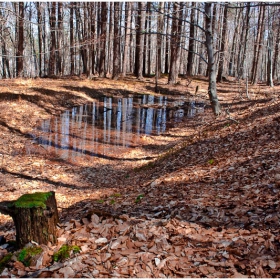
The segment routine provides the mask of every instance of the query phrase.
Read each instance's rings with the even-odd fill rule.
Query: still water
[[[150,95],[140,95],[142,96],[124,98],[114,97],[104,97],[98,101],[76,107],[66,111],[59,116],[40,122],[33,134],[34,140],[45,148],[49,152],[62,159],[74,162],[81,160],[88,160],[95,157],[112,158],[124,152],[141,144],[143,135],[158,135],[162,134],[172,127],[175,127],[177,123],[182,121],[184,117],[192,117],[198,112],[203,111],[203,104],[187,103],[180,101],[171,101],[164,97],[157,97]]]

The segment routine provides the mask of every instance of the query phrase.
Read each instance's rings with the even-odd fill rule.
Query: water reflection
[[[171,103],[166,97],[157,97],[150,95],[143,95],[138,97],[119,98],[115,97],[105,97],[101,100],[92,103],[79,106],[66,111],[58,117],[42,121],[35,132],[34,137],[38,143],[42,145],[48,151],[54,153],[62,159],[74,161],[96,157],[110,158],[115,156],[130,148],[136,147],[141,141],[141,135],[158,135],[163,133],[169,128],[174,126],[183,119],[184,116],[192,117],[199,110],[203,110],[203,107],[199,109],[194,103],[185,103],[181,101]]]

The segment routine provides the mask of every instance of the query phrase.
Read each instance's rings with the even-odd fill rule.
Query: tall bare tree
[[[18,36],[17,43],[16,62],[16,76],[18,77],[22,77],[23,75],[23,62],[24,42],[24,2],[19,2],[18,5]]]
[[[99,70],[99,76],[101,77],[105,77],[105,62],[106,56],[105,58],[106,52],[106,44],[107,24],[108,6],[107,2],[102,2],[101,5],[101,27],[100,46],[100,51]]]
[[[50,26],[51,44],[50,48],[49,65],[49,75],[51,76],[55,75],[55,71],[56,53],[56,4],[58,3],[54,2],[50,2],[49,5],[49,16]]]
[[[221,107],[217,97],[216,76],[216,67],[214,55],[213,43],[212,24],[211,26],[212,20],[212,13],[211,9],[213,4],[210,2],[206,2],[204,3],[205,7],[205,30],[206,42],[206,46],[208,57],[208,78],[209,80],[208,93],[211,104],[212,109],[215,115],[219,115],[221,112]]]
[[[119,78],[120,74],[120,30],[119,26],[120,14],[120,2],[114,2],[114,23],[115,21],[114,27],[114,31],[113,58],[113,69],[112,78],[115,80]]]
[[[125,8],[125,40],[124,51],[123,60],[122,75],[123,77],[126,76],[127,69],[129,57],[129,48],[131,32],[131,2],[126,2],[125,5],[126,5]]]
[[[136,41],[135,60],[135,68],[134,72],[138,79],[142,79],[143,77],[143,63],[144,41],[145,15],[146,15],[145,10],[145,3],[143,2],[139,2],[138,5],[138,16],[136,32]]]
[[[224,66],[225,58],[224,60],[225,56],[226,44],[228,20],[227,17],[228,11],[228,7],[227,2],[224,7],[223,20],[222,28],[223,28],[222,32],[221,43],[220,52],[220,56],[218,66],[218,73],[217,80],[218,82],[222,82]]]

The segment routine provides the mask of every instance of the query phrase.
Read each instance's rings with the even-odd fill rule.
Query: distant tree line
[[[273,87],[273,80],[279,80],[280,3],[269,2],[116,2],[0,2],[0,78],[29,77],[47,77],[73,75],[99,76],[117,79],[129,73],[140,79],[145,75],[154,75],[158,77],[163,74],[168,75],[168,84],[176,84],[179,74],[190,76],[197,75],[209,76],[209,97],[217,114],[219,110],[215,90],[216,79],[221,83],[224,77],[231,76],[241,79],[247,79],[253,84],[263,81]]]

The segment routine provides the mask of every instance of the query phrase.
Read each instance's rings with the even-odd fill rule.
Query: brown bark
[[[180,54],[180,44],[182,25],[182,1],[180,4],[180,10],[179,7],[179,3],[175,2],[174,5],[173,11],[172,28],[171,41],[171,45],[170,49],[171,49],[170,69],[168,79],[168,84],[175,84],[177,80],[178,74],[178,62]]]
[[[99,76],[101,77],[105,77],[105,60],[106,48],[105,50],[106,42],[106,31],[107,19],[108,9],[108,5],[106,2],[102,2],[101,5],[101,27],[100,46],[100,51],[99,70]]]
[[[117,79],[119,78],[120,74],[120,33],[119,24],[120,6],[120,2],[114,2],[114,23],[115,21],[114,28],[114,36],[113,55],[113,70],[112,79],[116,80]]]
[[[56,25],[56,2],[52,2],[51,1],[49,10],[50,18],[50,24],[51,42],[50,52],[49,63],[49,75],[51,76],[55,75],[55,63],[56,59],[55,57],[56,39],[56,33],[55,29]]]
[[[258,33],[256,42],[254,48],[254,57],[252,71],[252,78],[251,80],[252,84],[256,84],[258,82],[259,76],[259,71],[261,58],[263,41],[264,24],[265,12],[265,6],[261,6],[260,9],[259,17],[258,22],[259,27],[258,28]]]
[[[70,75],[74,75],[74,3],[72,4],[71,2],[70,7]]]
[[[280,19],[279,17],[278,26],[278,27],[276,39],[274,52],[273,65],[273,71],[272,69],[273,75],[272,73],[273,78],[278,78],[279,74],[277,74],[277,70],[278,68],[277,66],[279,54],[280,35]]]
[[[169,20],[170,22],[169,17],[167,17],[166,22],[166,35],[167,33],[165,44],[165,62],[164,73],[167,74],[169,73],[169,55],[170,47],[169,43],[170,41],[169,36],[168,34],[170,33]],[[166,5],[167,5],[165,14],[169,15],[170,11],[171,2],[167,2]]]
[[[138,24],[136,32],[136,43],[135,62],[135,70],[134,72],[138,79],[142,79],[143,77],[142,73],[143,71],[143,61],[144,41],[144,33],[143,35],[145,24],[145,3],[143,2],[139,2],[138,5]]]
[[[220,51],[221,51],[219,60],[218,69],[218,73],[217,80],[218,82],[222,82],[223,72],[224,65],[225,49],[226,43],[227,25],[227,13],[228,11],[227,4],[225,4],[224,11],[223,22],[223,26],[221,42],[221,46]]]
[[[91,57],[91,74],[95,74],[95,48],[96,44],[95,40],[96,36],[95,34],[96,28],[95,23],[96,17],[96,13],[95,9],[96,5],[93,1],[93,3],[90,3],[91,9],[90,26],[90,30],[91,34],[90,37],[91,43],[90,47]]]
[[[18,41],[16,57],[16,71],[17,77],[22,77],[23,75],[23,60],[24,42],[24,2],[19,2],[19,7],[18,26]]]
[[[36,5],[37,10],[37,14],[38,32],[38,49],[39,51],[38,56],[39,66],[38,64],[39,70],[39,77],[42,77],[42,25],[41,27],[42,21],[41,4],[42,3],[37,2]]]
[[[126,25],[125,34],[125,41],[124,52],[123,61],[122,76],[124,77],[126,76],[128,60],[129,58],[129,50],[130,36],[131,30],[130,32],[131,24],[131,2],[126,2],[126,14],[125,27]]]
[[[194,27],[195,21],[195,11],[194,6],[195,8],[195,2],[192,2],[192,6],[190,22],[190,30],[189,45],[188,49],[187,66],[187,75],[191,76],[192,74],[193,76],[192,68],[193,70],[194,55],[195,39],[194,41],[195,31],[195,25]]]
[[[62,52],[63,28],[63,2],[58,2],[58,21],[57,28],[58,26],[57,39],[57,70],[59,75],[63,75],[62,66]]]
[[[164,6],[164,2],[160,2],[159,11],[160,13],[158,17],[158,26],[157,43],[157,54],[156,73],[156,77],[159,78],[161,74],[162,68],[162,47],[162,37],[164,24],[163,19],[163,15],[161,14],[163,11]]]
[[[115,26],[114,19],[114,2],[110,2],[110,11],[109,28],[108,45],[107,60],[106,65],[107,63],[107,75],[111,74],[112,73],[113,65],[112,67],[113,61],[113,57],[114,33],[114,24]]]
[[[213,111],[215,115],[219,115],[221,112],[221,107],[219,101],[218,101],[216,85],[216,71],[214,55],[213,46],[213,38],[211,24],[212,19],[211,18],[211,7],[212,3],[208,2],[205,2],[205,16],[206,28],[205,32],[206,38],[206,45],[208,57],[208,75],[209,80],[208,93],[211,104],[212,110]]]

